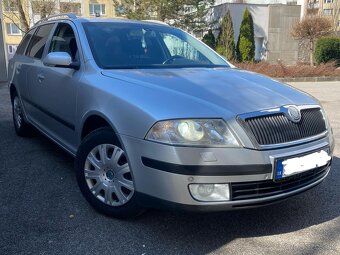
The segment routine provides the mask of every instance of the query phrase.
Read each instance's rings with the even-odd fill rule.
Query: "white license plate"
[[[331,157],[325,149],[320,151],[314,152],[303,156],[299,156],[291,158],[285,158],[276,160],[276,165],[275,180],[279,180],[283,178],[287,177],[303,172],[320,167],[327,165],[331,159]]]

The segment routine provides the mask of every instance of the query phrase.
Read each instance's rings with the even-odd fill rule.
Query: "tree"
[[[215,36],[213,34],[211,29],[209,29],[208,33],[204,35],[202,41],[207,45],[213,49],[215,49],[216,43]]]
[[[314,49],[315,41],[320,38],[330,34],[332,32],[333,28],[332,22],[329,18],[316,16],[306,16],[299,22],[295,24],[292,28],[291,33],[292,37],[298,40],[307,40],[309,44],[310,65],[313,66],[314,64]]]
[[[333,26],[334,31],[337,31],[339,19],[340,17],[340,0],[334,0],[331,4],[331,6],[333,10],[332,16]]]
[[[127,17],[127,18],[140,20],[147,19],[155,19],[161,21],[170,23],[173,25],[189,30],[194,28],[198,29],[208,25],[204,18],[209,9],[208,7],[215,1],[211,0],[174,0],[170,1],[166,0],[113,0],[115,6],[118,13]]]
[[[149,17],[148,9],[150,9],[150,6],[148,6],[148,1],[144,0],[113,0],[116,9],[116,13],[119,15],[123,15],[130,19],[138,19],[136,20],[148,19]]]
[[[243,19],[241,23],[239,36],[236,49],[236,53],[238,61],[243,62],[254,61],[255,53],[254,29],[253,21],[252,17],[247,8],[246,8],[244,12]]]
[[[26,17],[22,4],[20,0],[16,0],[18,8],[19,18],[20,23],[21,27],[21,29],[24,31],[22,32],[27,32],[29,29],[29,24],[26,18]],[[5,17],[5,14],[4,15]]]
[[[216,51],[220,54],[224,56],[229,60],[234,60],[235,58],[235,46],[234,35],[233,24],[230,11],[229,8],[225,16],[223,17],[220,28],[220,32],[217,41]]]
[[[165,22],[166,20],[170,20],[178,17],[180,13],[184,12],[184,4],[189,1],[181,0],[175,0],[171,1],[163,0],[113,0],[116,9],[120,14],[125,16],[130,19],[139,19],[137,20],[146,19],[156,19]]]
[[[207,13],[209,12],[209,8],[214,2],[214,0],[185,0],[184,3],[184,12],[180,11],[179,19],[175,17],[175,21],[174,25],[181,27],[189,31],[197,30],[206,31],[212,25],[212,21],[208,22],[206,18]],[[190,12],[185,10],[189,8]]]
[[[57,7],[56,1],[50,0],[4,0],[4,7],[3,16],[10,20],[15,24],[20,23],[19,29],[24,33],[28,31],[31,23],[35,20],[32,18],[36,15],[40,15],[40,18],[44,18],[59,11]],[[73,0],[68,0],[71,5]]]
[[[12,22],[15,24],[20,23],[20,26],[17,27],[23,32],[25,32],[29,30],[29,22],[27,19],[26,14],[24,10],[26,9],[26,5],[20,0],[4,0],[3,3],[4,10],[3,11],[3,16],[7,18]]]

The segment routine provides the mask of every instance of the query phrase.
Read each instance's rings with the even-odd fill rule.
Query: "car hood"
[[[152,89],[153,94],[157,90],[159,98],[172,96],[173,100],[180,103],[181,99],[198,101],[202,104],[208,105],[223,109],[235,115],[267,109],[292,104],[298,105],[307,104],[319,104],[316,100],[307,94],[267,77],[243,70],[228,68],[178,68],[174,69],[111,70],[103,70],[102,74],[109,77]]]

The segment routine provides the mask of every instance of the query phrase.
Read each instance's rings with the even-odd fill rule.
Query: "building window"
[[[324,3],[333,3],[333,0],[324,0]]]
[[[17,12],[18,10],[16,2],[13,0],[5,0],[3,1],[4,5],[4,11],[7,12]]]
[[[105,4],[89,4],[90,15],[94,15],[98,14],[101,15],[105,15]]]
[[[8,50],[8,54],[15,54],[15,53],[17,49],[17,46],[19,45],[7,45]]]
[[[324,15],[327,15],[328,16],[333,14],[333,9],[324,9],[323,11]]]
[[[6,30],[8,35],[21,35],[21,31],[17,25],[13,23],[6,23]]]
[[[81,15],[81,3],[62,2],[60,2],[60,12],[63,13],[75,13],[77,15]]]

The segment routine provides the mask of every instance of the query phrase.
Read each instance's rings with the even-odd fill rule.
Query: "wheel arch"
[[[18,94],[18,92],[16,86],[12,83],[11,82],[9,86],[10,94],[11,102],[13,102],[15,93]]]
[[[83,118],[82,124],[80,130],[80,142],[90,133],[95,130],[99,128],[106,127],[110,127],[115,135],[121,146],[124,146],[121,140],[117,130],[115,126],[109,118],[100,112],[96,111],[91,111],[86,114]]]

